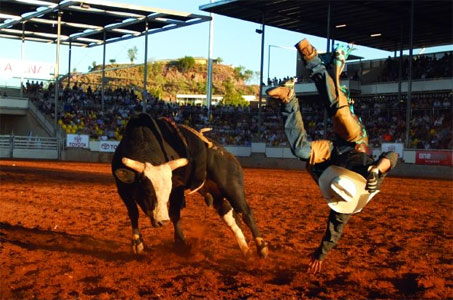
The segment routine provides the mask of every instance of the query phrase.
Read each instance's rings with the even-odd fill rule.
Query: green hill
[[[196,60],[191,57],[187,57],[172,61],[165,61],[149,62],[147,65],[147,92],[161,99],[170,101],[176,99],[176,94],[206,94],[207,65],[205,60],[201,59]],[[244,82],[253,75],[252,71],[246,70],[242,67],[233,67],[215,63],[213,66],[213,95],[224,95],[227,93],[246,95],[258,95],[259,86],[255,85],[248,85]],[[135,89],[139,93],[143,90],[144,66],[139,64],[110,64],[105,67],[105,71],[106,85],[115,88],[119,87]],[[90,72],[83,74],[74,72],[71,76],[71,82],[75,82],[85,88],[89,85],[93,87],[100,86],[102,75],[101,66],[94,66]]]

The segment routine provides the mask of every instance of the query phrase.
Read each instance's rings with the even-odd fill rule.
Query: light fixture
[[[347,25],[345,24],[340,24],[335,26],[336,28],[340,28],[347,27]]]
[[[378,37],[383,35],[380,33],[373,33],[375,34],[370,34],[370,37]]]
[[[86,9],[90,9],[91,8],[90,5],[83,2],[81,2],[80,5],[81,8]]]

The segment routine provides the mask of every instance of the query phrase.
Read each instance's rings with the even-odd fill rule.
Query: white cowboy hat
[[[366,184],[366,179],[359,174],[348,169],[332,165],[327,168],[321,175],[318,181],[321,191],[329,206],[333,210],[340,213],[350,214],[359,213],[378,191],[376,191],[370,194],[365,188]]]

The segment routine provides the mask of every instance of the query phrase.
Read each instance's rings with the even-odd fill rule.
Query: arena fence
[[[58,139],[54,137],[42,137],[24,136],[4,135],[0,135],[0,158],[19,158],[42,159],[59,159],[60,155],[60,149]]]

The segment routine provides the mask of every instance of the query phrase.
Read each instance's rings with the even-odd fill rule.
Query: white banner
[[[119,141],[100,141],[99,147],[99,151],[102,152],[115,152],[117,145],[118,147]]]
[[[404,144],[402,143],[382,143],[381,146],[381,151],[384,152],[393,151],[397,153],[398,153],[399,158],[402,158],[403,156]]]
[[[11,78],[15,77],[18,78],[43,79],[50,79],[53,77],[54,69],[54,64],[41,62],[29,61],[24,61],[12,59],[0,59],[0,78]]]
[[[87,135],[67,134],[66,145],[67,147],[82,148],[89,148],[89,136]]]

